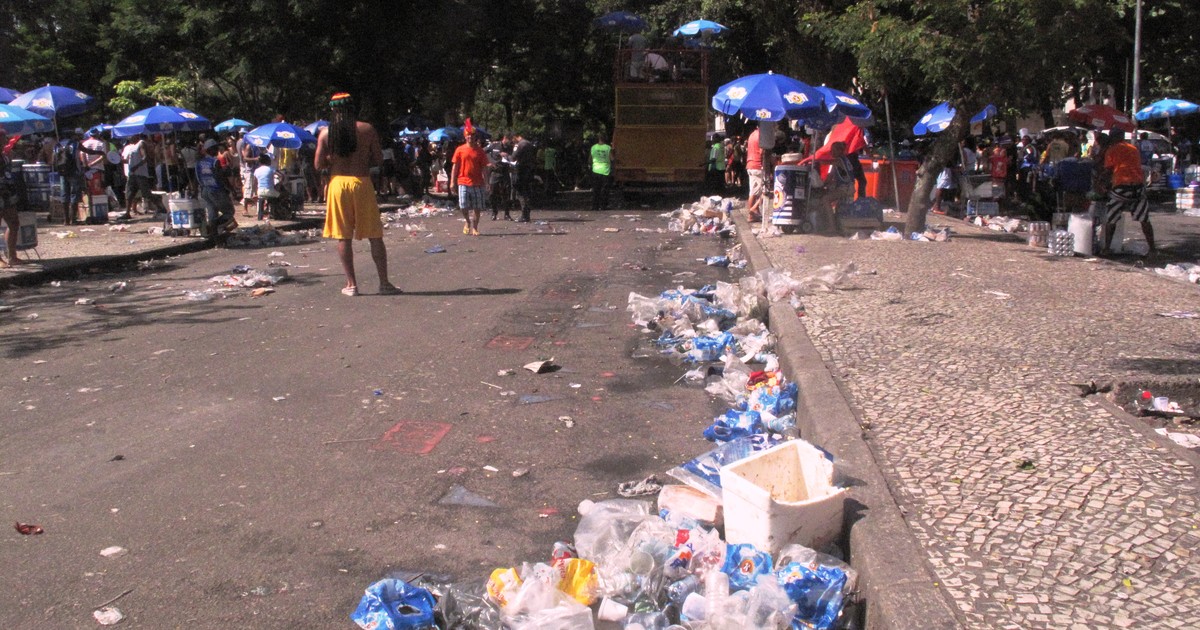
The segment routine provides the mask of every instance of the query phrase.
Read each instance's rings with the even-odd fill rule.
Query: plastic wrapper
[[[612,499],[592,504],[587,501],[581,509],[582,516],[574,534],[575,546],[580,557],[593,562],[600,582],[600,595],[611,591],[614,577],[628,568],[628,561],[624,555],[625,548],[630,537],[639,526],[648,520],[659,520],[651,511],[651,504],[644,501],[624,499]]]
[[[764,552],[758,551],[753,544],[732,544],[727,546],[724,566],[722,570],[728,576],[731,590],[741,590],[748,589],[755,584],[760,576],[772,574],[773,563],[770,555]]]
[[[578,602],[552,585],[547,578],[553,578],[553,570],[547,565],[537,565],[532,570],[533,575],[524,581],[519,592],[505,611],[506,626],[514,630],[586,630],[594,627],[593,616],[590,608]]]
[[[503,626],[502,616],[498,607],[488,598],[485,585],[482,581],[465,584],[457,583],[448,585],[440,590],[435,611],[438,617],[443,621],[445,630],[501,630]]]
[[[749,595],[746,601],[746,616],[748,627],[761,629],[782,630],[792,627],[798,607],[785,590],[777,581],[773,575],[768,574],[759,576],[755,583],[749,590]]]
[[[798,607],[793,625],[795,629],[810,628],[825,630],[836,627],[844,605],[845,598],[855,590],[857,575],[853,569],[840,560],[800,545],[789,545],[778,553],[779,563],[775,575],[777,580],[789,597]]]
[[[704,430],[703,435],[706,440],[726,442],[762,433],[765,429],[761,419],[761,414],[756,411],[746,411],[728,410],[721,416],[715,418],[713,424]]]
[[[582,605],[589,606],[595,601],[599,588],[594,562],[579,558],[565,558],[560,561],[554,563],[553,567],[558,573],[558,580],[557,588]]]
[[[357,608],[349,617],[362,628],[370,630],[414,630],[434,628],[434,612],[435,600],[430,592],[423,588],[413,586],[402,580],[390,578],[378,581],[367,588]]]
[[[709,451],[679,466],[668,471],[668,474],[686,484],[716,497],[721,498],[720,468],[745,458],[756,452],[770,448],[781,441],[778,437],[761,434],[737,439],[720,445]],[[584,527],[581,521],[580,528]]]
[[[648,323],[657,319],[662,308],[661,300],[657,298],[653,298],[640,295],[631,291],[629,296],[627,309],[632,315],[633,322],[641,326],[646,326]]]
[[[486,591],[489,599],[503,609],[508,607],[518,592],[523,582],[521,576],[515,568],[498,568],[493,571],[486,584]]]
[[[715,336],[699,336],[691,340],[692,348],[685,353],[684,360],[693,363],[718,361],[726,351],[734,346],[734,337],[728,333],[721,333]]]

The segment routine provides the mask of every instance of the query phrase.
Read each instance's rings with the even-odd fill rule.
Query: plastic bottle
[[[694,575],[690,575],[686,577],[670,584],[667,589],[667,593],[669,600],[677,606],[681,606],[689,594],[693,593],[699,590],[700,584],[699,578]]]
[[[1139,411],[1148,411],[1154,409],[1154,396],[1152,392],[1142,388],[1139,392],[1136,402],[1136,406]]]

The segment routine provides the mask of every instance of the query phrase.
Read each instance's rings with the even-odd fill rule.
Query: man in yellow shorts
[[[338,240],[338,255],[346,277],[346,286],[341,290],[344,295],[356,297],[359,293],[356,279],[351,240],[368,239],[379,279],[381,296],[402,293],[388,279],[386,247],[383,242],[383,229],[374,189],[370,176],[370,169],[383,163],[379,136],[370,124],[356,120],[352,99],[348,93],[336,93],[330,98],[331,118],[329,126],[320,132],[314,162],[316,170],[328,169],[331,177],[327,193],[327,212],[323,233],[324,237]]]

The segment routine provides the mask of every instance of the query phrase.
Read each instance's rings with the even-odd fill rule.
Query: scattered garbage
[[[1172,311],[1168,312],[1161,312],[1157,314],[1158,316],[1177,319],[1200,319],[1200,313],[1192,311]]]
[[[1172,432],[1165,428],[1159,428],[1154,430],[1158,434],[1166,437],[1178,445],[1188,448],[1200,448],[1200,435],[1196,435],[1188,433]]]
[[[122,621],[125,616],[117,607],[107,606],[93,611],[93,617],[100,625],[114,625]]]
[[[852,264],[824,267],[803,279],[775,270],[695,289],[676,287],[652,297],[630,293],[626,310],[647,335],[645,355],[695,365],[682,376],[730,404],[705,432],[714,447],[666,473],[683,483],[664,485],[657,475],[618,484],[619,499],[581,501],[573,543],[559,542],[549,550],[548,561],[496,568],[485,583],[445,584],[423,577],[391,584],[391,596],[373,584],[352,618],[362,626],[360,611],[383,610],[412,591],[421,599],[412,612],[423,613],[430,600],[444,628],[507,628],[511,630],[595,628],[598,621],[628,629],[661,630],[680,628],[836,628],[856,590],[856,572],[846,563],[821,551],[832,551],[843,529],[845,489],[835,485],[832,456],[813,444],[795,438],[798,387],[780,371],[774,338],[763,322],[769,303],[785,300],[797,306],[801,296],[838,289],[858,272]],[[672,230],[698,234],[720,230],[729,210],[719,197],[671,213]],[[439,504],[491,508],[497,504],[458,485],[452,485]],[[524,405],[559,399],[530,393],[517,399]],[[543,374],[552,359],[524,365],[531,372]],[[559,513],[555,507],[536,511],[540,519]],[[657,495],[657,511],[650,502],[631,498]],[[570,415],[557,417],[568,429],[575,425]],[[512,478],[527,476],[530,468],[516,468]],[[664,401],[650,406],[670,411],[674,408]]]
[[[411,585],[400,579],[389,578],[376,582],[367,588],[357,608],[351,615],[351,619],[362,628],[369,630],[416,630],[435,627],[434,620],[435,599],[427,589]]]
[[[95,303],[95,300],[90,298],[80,298],[75,300],[74,304],[83,306],[92,305]]]
[[[100,551],[100,555],[108,558],[119,557],[128,553],[128,550],[119,546],[109,546]]]
[[[254,289],[274,286],[289,279],[289,274],[286,268],[272,267],[263,272],[244,265],[239,265],[233,269],[233,273],[211,277],[209,282],[228,289],[240,289],[247,288]],[[208,301],[213,298],[203,296],[206,292],[189,291],[184,294],[189,301]]]
[[[39,525],[16,522],[15,524],[15,528],[17,532],[23,535],[39,535],[44,533],[43,528]]]
[[[733,198],[722,198],[718,196],[703,197],[697,202],[682,207],[664,215],[668,220],[668,231],[689,234],[712,234],[727,237],[736,235],[736,227],[732,219],[732,214],[735,208],[743,207],[743,200]]]
[[[1029,223],[1017,218],[1013,218],[1002,216],[988,216],[980,215],[975,217],[972,221],[974,225],[994,231],[1001,231],[1007,233],[1015,233],[1024,229],[1028,229]]]
[[[537,374],[541,374],[555,371],[559,368],[554,363],[555,359],[552,357],[545,360],[541,360],[529,363],[523,366],[523,368]]]
[[[445,247],[441,245],[434,245],[434,246],[423,251],[427,254],[431,254],[446,253],[447,251]]]
[[[267,223],[238,229],[228,234],[225,241],[226,246],[232,248],[267,247],[287,246],[317,240],[320,235],[320,231],[316,229],[284,232]]]
[[[1200,264],[1192,263],[1179,263],[1175,264],[1168,264],[1164,267],[1154,269],[1155,273],[1161,275],[1176,279],[1185,280],[1190,283],[1200,283]]]

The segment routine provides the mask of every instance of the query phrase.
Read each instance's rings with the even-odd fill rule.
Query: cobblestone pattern
[[[928,552],[931,567],[971,628],[1200,627],[1200,562],[1193,558],[1200,547],[1196,470],[1174,448],[1137,430],[1095,400],[1081,398],[1068,384],[1101,377],[1170,376],[1200,372],[1196,322],[1155,316],[1165,310],[1200,310],[1200,292],[1195,287],[1113,264],[1050,258],[1040,251],[957,224],[962,235],[947,243],[860,241],[808,235],[762,240],[774,264],[800,275],[824,264],[856,261],[861,272],[849,290],[807,298],[805,325],[818,350],[847,387],[870,444],[915,535]]]

